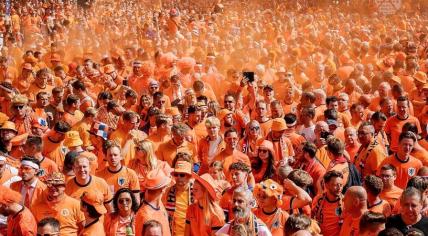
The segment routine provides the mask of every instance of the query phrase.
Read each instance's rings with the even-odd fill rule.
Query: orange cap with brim
[[[221,195],[220,187],[216,182],[211,175],[207,174],[204,174],[200,176],[195,173],[192,174],[192,175],[195,180],[196,181],[201,184],[208,193],[212,198],[212,199],[216,200],[220,199]]]
[[[84,192],[81,198],[82,201],[94,207],[98,213],[102,215],[108,212],[104,205],[103,196],[100,192],[96,191],[90,191],[88,192]]]
[[[157,170],[153,170],[148,173],[144,182],[143,181],[144,188],[151,190],[154,190],[161,189],[168,186],[171,182],[171,178],[166,175],[163,170],[158,169]]]

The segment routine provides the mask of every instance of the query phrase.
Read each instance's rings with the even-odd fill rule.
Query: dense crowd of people
[[[113,1],[23,0],[0,3],[0,47],[0,235],[11,236],[49,235],[74,236],[170,236],[252,235],[297,236],[302,235],[375,236],[428,235],[428,20],[424,1],[403,0],[400,10],[388,17],[377,11],[375,1],[186,1]]]

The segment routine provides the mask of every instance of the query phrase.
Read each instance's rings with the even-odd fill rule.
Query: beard
[[[248,209],[241,208],[237,207],[235,207],[234,206],[233,211],[235,218],[240,219],[245,218],[248,214]]]

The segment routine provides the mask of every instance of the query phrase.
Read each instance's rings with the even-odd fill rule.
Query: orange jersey
[[[392,210],[400,198],[403,191],[404,190],[396,186],[393,186],[390,190],[386,190],[385,187],[379,196],[381,199],[387,201],[390,205]]]
[[[136,236],[142,236],[143,228],[144,223],[150,220],[157,220],[162,226],[162,228],[163,236],[171,236],[170,229],[167,212],[163,204],[161,202],[159,208],[155,208],[150,205],[146,203],[143,203],[140,208],[137,212],[135,219]]]
[[[404,161],[399,160],[396,156],[397,155],[391,155],[391,156],[385,159],[380,166],[385,166],[383,165],[390,164],[397,168],[396,173],[397,177],[395,183],[396,186],[403,189],[406,188],[407,183],[409,179],[416,175],[419,169],[423,166],[421,162],[415,158],[411,156],[408,157],[408,160]],[[380,170],[378,170],[378,176],[380,176]]]
[[[243,153],[237,150],[234,150],[232,155],[228,155],[225,150],[221,152],[215,157],[214,161],[221,161],[223,164],[223,171],[225,175],[227,180],[230,181],[232,180],[231,177],[229,169],[230,165],[237,162],[242,162],[246,164],[246,165],[250,167],[251,165],[249,157]]]
[[[14,215],[9,216],[7,220],[7,236],[29,236],[36,235],[37,231],[37,223],[33,215],[30,211],[30,210],[24,207],[23,208],[23,209],[16,214]]]
[[[387,135],[389,135],[391,141],[390,145],[390,149],[394,152],[397,152],[398,147],[399,143],[398,138],[402,131],[402,127],[403,127],[405,123],[409,122],[417,126],[418,130],[422,130],[420,124],[419,120],[415,117],[414,116],[410,116],[406,119],[404,120],[400,119],[396,116],[391,116],[393,117],[388,118],[385,124],[385,129],[384,129]]]
[[[381,201],[371,206],[369,204],[368,209],[368,210],[376,213],[380,213],[384,215],[386,218],[390,216],[392,212],[391,206],[390,205],[387,201],[383,200],[381,200]]]
[[[210,222],[205,222],[204,218],[203,209],[199,207],[198,203],[194,203],[188,207],[186,215],[186,224],[188,224],[190,229],[190,235],[207,236],[213,235],[214,232],[221,228],[224,224],[224,219],[220,219],[216,217],[212,214]]]
[[[324,235],[339,235],[341,228],[338,223],[342,219],[341,214],[342,214],[341,199],[339,199],[332,201],[328,200],[325,194],[320,194],[315,197],[312,202],[312,214],[313,218],[317,221],[321,229],[321,233]]]
[[[284,234],[284,226],[289,216],[290,215],[286,212],[281,210],[282,209],[278,209],[272,214],[266,214],[261,208],[257,208],[253,213],[261,220],[263,221],[271,232],[273,236],[283,236]]]
[[[361,217],[354,218],[350,215],[347,215],[345,218],[339,234],[339,236],[358,236],[359,234],[359,225],[360,219]]]
[[[108,185],[104,179],[91,175],[90,178],[89,182],[85,185],[81,185],[77,182],[76,178],[74,178],[67,182],[66,187],[66,191],[65,189],[66,194],[76,199],[80,199],[80,198],[84,192],[97,191],[103,194],[104,199],[104,203],[107,203],[111,201],[113,197],[112,193]]]
[[[66,151],[66,148],[62,146],[62,141],[58,142],[53,142],[49,137],[49,133],[44,136],[43,137],[43,148],[42,152],[43,156],[44,156],[50,159],[55,162],[60,170],[64,169],[63,168]]]
[[[354,158],[354,163],[357,168],[363,177],[372,174],[376,174],[376,173],[382,162],[386,157],[386,155],[382,146],[377,143],[377,141],[372,142],[366,147],[361,146]]]
[[[58,202],[54,203],[47,200],[46,196],[44,196],[43,200],[35,204],[33,208],[34,209],[33,213],[38,223],[42,219],[48,217],[52,217],[56,219],[60,222],[60,232],[61,236],[76,236],[78,232],[79,226],[85,219],[83,212],[80,209],[80,201],[65,195],[63,199]]]
[[[140,189],[139,180],[138,182],[138,177],[135,171],[131,169],[124,166],[122,166],[119,171],[115,172],[109,171],[108,167],[97,173],[97,176],[105,180],[109,186],[112,193],[114,193],[120,189],[123,188],[128,188],[132,191],[138,193]]]
[[[106,235],[104,229],[103,221],[99,218],[94,221],[88,224],[86,224],[80,233],[79,236],[91,236],[95,235],[100,236],[104,236]]]
[[[186,141],[179,146],[175,145],[172,139],[159,145],[158,149],[156,153],[158,159],[167,162],[172,167],[172,163],[175,158],[176,154],[179,152],[190,152],[192,156],[197,153],[196,150],[195,146],[191,143]]]

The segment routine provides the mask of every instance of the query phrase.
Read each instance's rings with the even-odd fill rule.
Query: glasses
[[[264,153],[268,153],[269,151],[265,149],[259,149],[259,152]]]
[[[260,127],[250,127],[250,130],[255,131],[259,130]]]
[[[18,110],[22,110],[24,107],[24,105],[17,105],[12,107],[14,107],[14,108]]]
[[[394,176],[390,175],[381,175],[381,178],[386,179],[390,179]]]
[[[292,74],[288,74],[285,76],[289,77],[292,77]]]
[[[65,187],[65,184],[57,184],[47,183],[47,187],[51,187],[57,189],[61,187]]]
[[[233,103],[235,101],[231,100],[225,100],[224,103]]]
[[[174,173],[173,176],[175,177],[179,177],[183,178],[186,177],[186,174],[182,173]]]
[[[131,202],[132,200],[128,198],[124,198],[126,199],[120,199],[119,198],[118,203],[123,204],[127,203],[126,204],[132,203]]]

